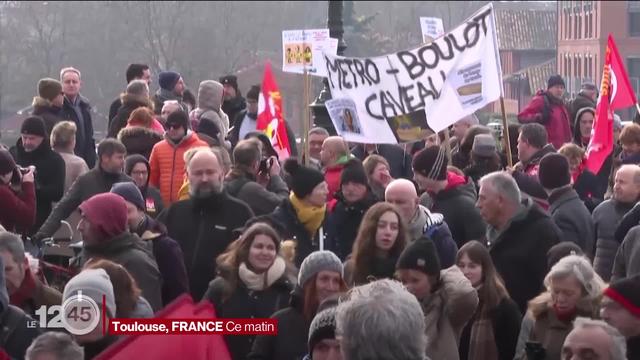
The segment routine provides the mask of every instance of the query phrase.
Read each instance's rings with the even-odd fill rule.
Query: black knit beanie
[[[565,83],[561,75],[552,75],[548,80],[547,89],[557,85],[561,85],[566,88]]]
[[[433,241],[425,238],[422,238],[409,244],[401,254],[397,262],[396,267],[397,270],[405,269],[410,270],[417,270],[429,275],[439,276],[441,266],[438,254]]]
[[[235,75],[226,75],[228,76],[224,76],[219,79],[219,82],[224,85],[229,85],[233,87],[236,91],[237,92],[238,91],[238,87],[237,78]]]
[[[640,318],[640,275],[635,275],[635,276],[611,282],[608,288],[604,290],[604,296],[606,296],[617,302],[635,316]]]
[[[325,181],[324,176],[320,171],[306,167],[298,163],[297,159],[293,158],[288,158],[284,164],[285,171],[291,175],[291,188],[295,195],[300,199],[302,199],[313,192],[313,190],[316,186]]]
[[[341,174],[340,185],[351,182],[364,185],[368,185],[368,181],[365,170],[362,163],[359,159],[354,158],[351,159],[345,164]]]
[[[261,90],[260,85],[253,85],[247,93],[246,96],[247,99],[258,101],[260,93]]]
[[[179,73],[172,71],[162,71],[164,72],[160,72],[158,76],[159,80],[159,84],[161,88],[170,91],[172,91],[175,87],[179,80],[181,76]]]
[[[134,166],[139,163],[144,163],[147,168],[147,171],[150,172],[150,165],[148,161],[143,155],[139,154],[134,154],[127,156],[125,159],[125,174],[129,176],[131,176],[132,171]]]
[[[317,312],[310,325],[309,332],[308,345],[309,353],[312,354],[315,346],[321,341],[327,339],[335,339],[336,321],[336,306]]]
[[[541,185],[546,189],[556,189],[570,184],[571,176],[569,164],[566,157],[557,153],[549,153],[542,158],[540,162],[538,175]]]
[[[30,135],[40,136],[46,138],[47,134],[45,126],[43,119],[39,116],[30,116],[23,121],[21,128],[21,134]]]
[[[414,155],[412,164],[414,171],[419,173],[429,179],[441,181],[447,179],[447,167],[448,161],[444,149],[439,146],[431,146],[420,151]]]
[[[553,246],[548,250],[547,255],[548,269],[550,270],[558,261],[567,256],[572,255],[584,255],[582,249],[576,243],[569,241],[563,241]]]

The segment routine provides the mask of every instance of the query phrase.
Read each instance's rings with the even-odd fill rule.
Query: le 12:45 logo
[[[90,297],[82,295],[82,291],[78,291],[78,293],[67,299],[62,305],[42,306],[36,310],[35,315],[36,319],[26,325],[32,328],[39,327],[43,329],[64,329],[74,335],[85,335],[93,331],[99,325],[101,314],[100,309],[96,302]]]

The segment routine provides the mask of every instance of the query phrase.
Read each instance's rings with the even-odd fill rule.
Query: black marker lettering
[[[374,114],[371,108],[371,103],[376,100],[377,100],[377,95],[375,94],[371,94],[365,101],[365,107],[368,114],[371,117],[378,120],[383,120],[385,119],[382,115],[378,114]]]

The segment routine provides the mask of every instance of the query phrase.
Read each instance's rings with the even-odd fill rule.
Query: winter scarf
[[[476,290],[479,292],[480,302],[476,313],[476,317],[472,325],[470,338],[469,351],[469,357],[475,359],[481,360],[498,359],[498,352],[495,339],[495,335],[491,318],[489,313],[494,309],[489,309],[482,297],[483,287],[481,286]]]
[[[32,298],[36,289],[36,280],[29,266],[26,266],[25,273],[25,277],[20,286],[14,294],[10,295],[10,303],[16,306],[21,307],[24,303]]]
[[[256,274],[248,268],[244,262],[239,266],[238,275],[240,279],[246,286],[249,290],[256,291],[261,291],[267,289],[283,276],[286,268],[286,262],[280,257],[276,257],[275,261],[267,271],[261,274]]]
[[[291,193],[289,199],[296,212],[299,221],[303,224],[305,228],[312,236],[316,233],[323,223],[326,211],[326,204],[321,207],[315,207],[309,206],[305,204],[292,192]]]
[[[419,239],[422,235],[426,233],[431,227],[439,225],[444,222],[444,218],[442,214],[436,213],[431,213],[425,206],[419,205],[415,215],[409,224],[409,229],[408,233],[413,240]]]

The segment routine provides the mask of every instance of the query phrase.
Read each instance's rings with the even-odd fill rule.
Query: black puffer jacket
[[[291,296],[290,306],[275,313],[272,317],[278,321],[278,334],[275,336],[257,336],[247,359],[252,360],[301,360],[307,353],[309,328],[310,322],[305,319],[303,313],[303,294],[300,288],[296,287]]]
[[[35,178],[36,208],[36,222],[28,234],[34,234],[45,221],[52,211],[52,203],[60,200],[64,193],[64,187],[66,170],[66,166],[64,161],[60,155],[52,150],[49,144],[49,140],[45,137],[40,146],[32,152],[26,152],[23,146],[22,139],[19,139],[16,145],[9,150],[19,166],[26,167],[32,165],[36,167]]]
[[[288,306],[290,294],[296,281],[286,272],[269,287],[260,291],[249,290],[240,278],[234,292],[225,299],[225,287],[230,286],[225,278],[219,276],[210,283],[204,298],[214,304],[218,317],[223,318],[268,318],[278,311]],[[226,343],[233,359],[245,359],[250,352],[256,336],[225,336]]]
[[[337,201],[333,209],[328,215],[325,225],[326,232],[325,243],[325,249],[333,251],[342,261],[345,261],[348,255],[351,254],[353,245],[357,236],[359,227],[366,211],[378,201],[369,190],[364,199],[354,204],[348,204],[340,191],[337,195]]]
[[[312,252],[319,250],[320,236],[325,236],[324,222],[314,236],[311,236],[304,226],[299,220],[295,210],[288,197],[274,210],[270,217],[279,223],[286,229],[282,239],[291,239],[296,241],[295,266],[299,268],[303,260]],[[327,217],[326,213],[323,221],[326,222]]]

